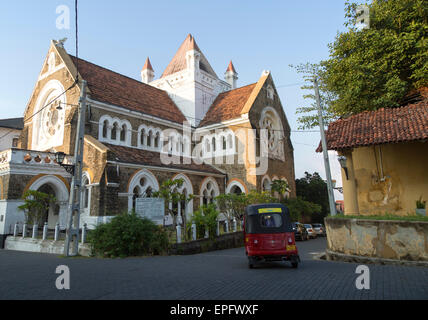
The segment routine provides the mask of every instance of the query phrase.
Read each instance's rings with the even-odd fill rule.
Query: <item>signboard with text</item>
[[[137,215],[147,218],[159,225],[162,225],[165,217],[165,212],[164,199],[158,198],[137,198],[135,208]]]

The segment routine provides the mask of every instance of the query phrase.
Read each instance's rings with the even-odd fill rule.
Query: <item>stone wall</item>
[[[412,261],[428,261],[428,222],[401,221],[389,220],[373,220],[330,218],[326,218],[325,222],[327,233],[327,240],[328,250],[336,253],[366,257],[385,259]]]
[[[243,247],[244,245],[244,239],[243,232],[236,232],[219,236],[214,239],[202,239],[194,241],[179,244],[175,244],[170,250],[169,254],[182,255],[189,255],[218,250],[222,250],[234,248]]]

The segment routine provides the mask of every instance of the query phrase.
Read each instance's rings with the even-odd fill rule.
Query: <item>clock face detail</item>
[[[263,111],[261,116],[260,123],[260,129],[266,130],[267,136],[267,143],[269,154],[269,158],[276,159],[284,161],[284,143],[283,141],[285,136],[283,127],[280,116],[278,114],[272,107],[266,107]]]
[[[58,109],[60,102],[55,100],[52,104],[43,111],[41,124],[42,126],[42,130],[46,139],[49,139],[53,137],[61,131],[64,121],[64,115],[63,111]]]
[[[33,110],[34,118],[31,125],[32,135],[31,149],[39,151],[49,151],[64,144],[64,135],[66,115],[67,96],[63,94],[65,90],[63,84],[58,80],[49,80],[40,91]]]
[[[262,123],[262,129],[266,129],[268,134],[268,146],[270,151],[274,151],[278,143],[278,136],[275,130],[273,120],[269,117],[265,117]]]

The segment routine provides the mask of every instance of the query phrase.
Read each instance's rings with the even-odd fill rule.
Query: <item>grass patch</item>
[[[374,215],[366,216],[358,215],[360,216],[339,214],[335,216],[327,216],[330,218],[336,218],[353,219],[357,219],[364,220],[362,219],[371,220],[382,220],[403,221],[411,221],[428,222],[428,217],[426,216],[418,216],[414,215],[404,216],[398,216],[389,214],[383,215]]]

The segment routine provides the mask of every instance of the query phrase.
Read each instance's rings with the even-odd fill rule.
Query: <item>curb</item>
[[[371,264],[390,265],[418,266],[419,267],[428,267],[428,261],[416,261],[400,260],[380,258],[367,257],[354,255],[349,255],[328,250],[326,250],[325,254],[326,261],[339,261],[355,263],[367,263]]]

